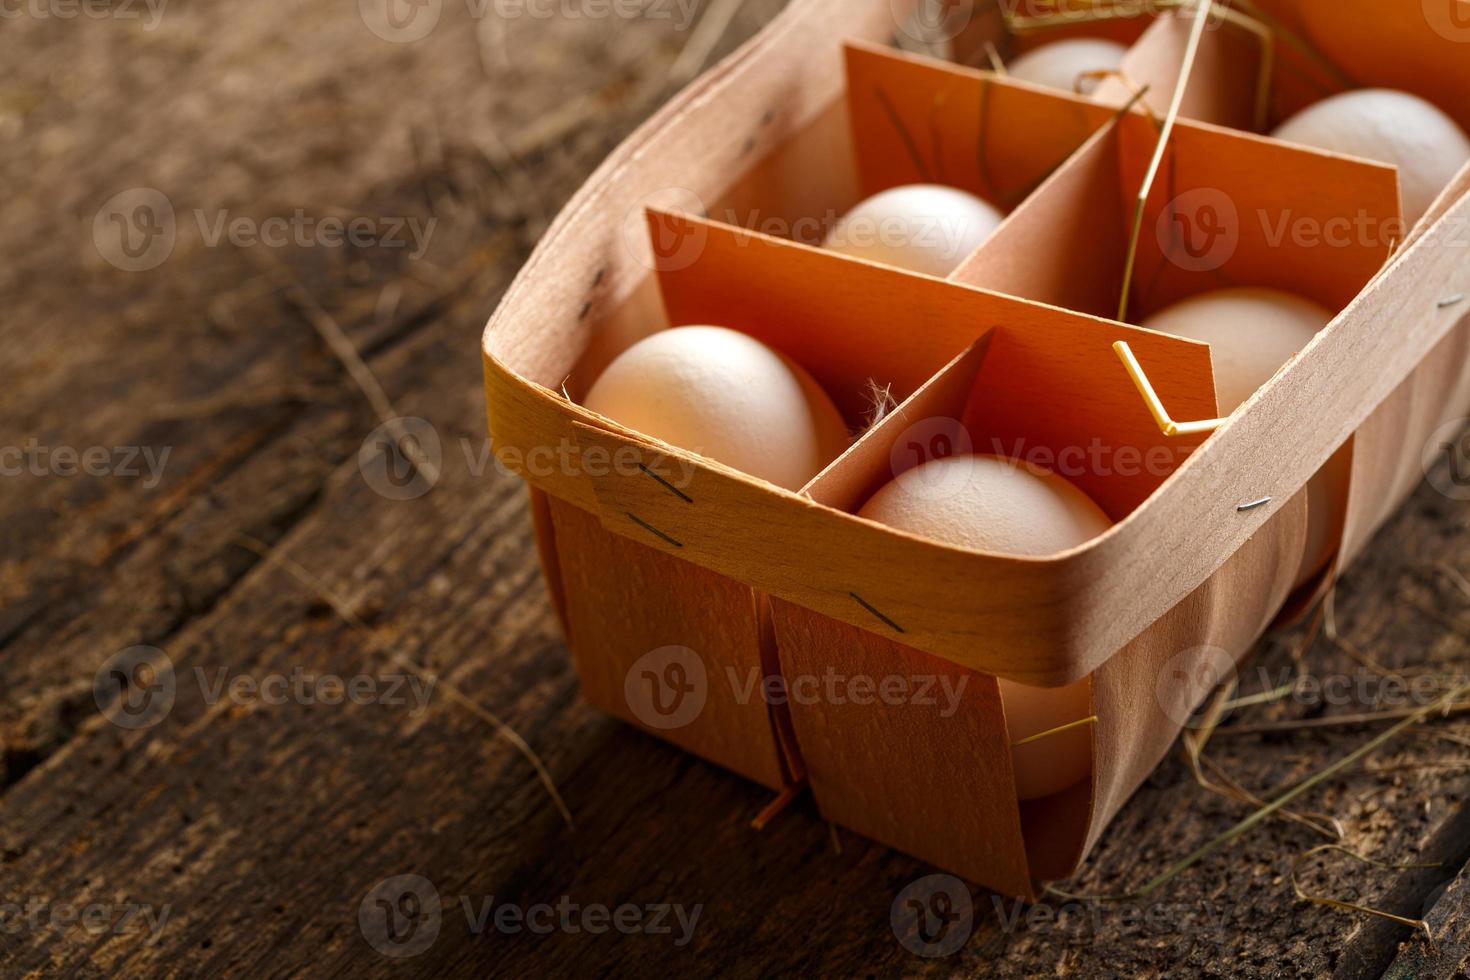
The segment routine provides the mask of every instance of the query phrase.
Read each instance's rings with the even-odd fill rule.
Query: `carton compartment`
[[[1128,303],[1129,318],[1136,322],[1190,295],[1233,286],[1270,287],[1301,295],[1339,314],[1382,268],[1400,231],[1396,176],[1391,168],[1317,153],[1258,138],[1182,124],[1176,129],[1144,209]],[[1095,136],[952,275],[953,279],[1101,316],[1119,316],[1134,206],[1158,137],[1148,120],[1131,114]],[[1340,547],[1345,527],[1345,512],[1328,514],[1330,536]],[[1348,470],[1351,440],[1340,446],[1332,465]],[[1303,601],[1290,607],[1295,613],[1317,590],[1304,585]],[[1183,422],[1197,418],[1171,408],[1172,417]],[[1141,361],[1156,385],[1159,371]],[[1332,573],[1329,566],[1316,580],[1321,583]]]
[[[1084,99],[858,41],[842,46],[846,91],[807,122],[779,139],[763,158],[754,159],[755,138],[741,151],[753,157],[740,175],[717,193],[700,193],[681,186],[668,186],[646,196],[622,218],[620,235],[649,265],[668,266],[676,249],[697,249],[697,241],[670,238],[677,228],[644,225],[644,209],[692,214],[717,224],[819,247],[836,221],[864,198],[897,185],[921,182],[946,184],[972,193],[1008,213],[1116,113]],[[600,322],[565,379],[574,400],[620,351],[645,336],[667,326],[651,282],[647,281]],[[765,130],[779,120],[763,116],[761,139],[773,139]],[[661,256],[640,255],[650,243]]]
[[[947,696],[928,704],[792,702],[792,720],[816,800],[827,818],[1010,894],[1029,894],[1030,882],[1069,876],[1106,821],[1164,754],[1196,699],[1209,691],[1198,675],[1235,663],[1246,654],[1285,596],[1305,528],[1305,501],[1298,501],[1278,515],[1216,575],[1105,663],[1093,678],[1092,777],[1050,797],[1018,803],[1004,711],[994,677],[906,646],[903,635],[882,636],[779,599],[771,600],[782,669],[787,680],[826,675],[902,679],[904,691],[928,685]],[[1068,446],[1101,445],[1109,450],[1094,459],[1153,458],[1140,474],[1121,466],[1058,468],[1119,519],[1156,489],[1183,458],[1149,427],[1118,427],[1109,414],[1090,411],[1087,394],[1066,394],[1092,386],[1091,368],[1108,364],[1107,337],[1145,345],[1151,338],[1145,331],[1050,311],[1056,333],[998,325],[940,371],[803,491],[820,504],[853,513],[881,486],[910,466],[966,447],[1000,454],[1023,443],[1050,460],[1065,459]],[[1073,365],[1074,384],[1050,387],[1036,380],[1053,368],[1053,358]],[[1190,679],[1179,691],[1158,688],[1169,664]],[[1235,615],[1225,612],[1220,596],[1231,596]],[[1004,642],[976,636],[977,646]],[[1040,405],[1056,398],[1055,412]]]

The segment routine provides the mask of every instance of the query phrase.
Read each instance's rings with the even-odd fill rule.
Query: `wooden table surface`
[[[378,0],[132,3],[85,6],[38,0],[0,23],[4,314],[0,503],[0,953],[5,975],[308,975],[397,976],[737,974],[1092,976],[1453,976],[1470,948],[1461,869],[1470,853],[1470,729],[1451,718],[1420,726],[1312,792],[1301,807],[1340,820],[1349,847],[1402,870],[1323,853],[1302,864],[1303,889],[1429,921],[1433,943],[1401,923],[1297,899],[1292,863],[1323,838],[1298,822],[1270,820],[1138,903],[1093,907],[1052,900],[1030,911],[975,888],[965,945],[944,958],[914,956],[891,925],[895,897],[934,869],[826,824],[804,798],[761,833],[748,826],[770,794],[587,708],[547,605],[521,486],[488,463],[477,341],[484,321],[549,218],[604,154],[698,68],[735,47],[781,4],[654,4],[636,17],[496,16],[488,4],[430,2],[389,27]],[[1279,722],[1372,711],[1382,669],[1435,677],[1460,670],[1470,629],[1466,505],[1424,484],[1336,590],[1336,641],[1320,635],[1304,657],[1310,674],[1353,682],[1331,705],[1305,697],[1240,708],[1225,722],[1278,728],[1215,736],[1209,759],[1262,796],[1350,752],[1384,725],[1279,729]],[[1124,893],[1250,813],[1248,805],[1202,789],[1176,751],[1119,815],[1072,889]],[[373,468],[383,411],[426,420],[439,442],[439,479],[402,487]],[[1301,628],[1269,636],[1241,679],[1247,693],[1277,686],[1309,633]],[[504,723],[526,741],[566,803],[569,824]]]

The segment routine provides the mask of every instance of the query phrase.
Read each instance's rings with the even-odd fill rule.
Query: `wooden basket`
[[[763,33],[687,89],[626,141],[564,209],[487,325],[483,346],[489,426],[498,459],[528,479],[545,575],[590,702],[774,790],[809,783],[826,817],[997,890],[1030,897],[1036,882],[1070,876],[1120,806],[1167,751],[1194,706],[1279,616],[1300,608],[1357,552],[1418,479],[1429,434],[1470,407],[1465,252],[1468,170],[1406,237],[1314,246],[1271,234],[1281,215],[1320,226],[1350,218],[1389,228],[1399,215],[1396,171],[1239,132],[1257,108],[1255,42],[1228,26],[1207,32],[1145,221],[1134,279],[1135,317],[1197,291],[1233,283],[1288,288],[1342,313],[1213,435],[1163,436],[1110,347],[1127,339],[1175,419],[1217,416],[1208,347],[1116,322],[1132,206],[1159,132],[1122,82],[1078,98],[880,46],[894,38],[898,0],[797,0]],[[680,323],[717,323],[746,331],[808,368],[856,424],[869,378],[888,384],[901,405],[799,493],[788,492],[621,427],[575,401],[611,358],[641,336]],[[1056,452],[1083,445],[1152,463],[1086,468],[1074,478],[1118,523],[1096,541],[1049,559],[1007,557],[946,546],[857,519],[852,512],[934,435]],[[823,221],[877,190],[922,179],[954,184],[1011,210],[1005,224],[946,281],[847,258],[813,247]],[[1091,677],[1093,778],[1049,799],[1019,803],[996,677],[1047,687]],[[760,682],[836,670],[855,677],[937,677],[964,691],[959,708],[762,698]],[[1320,580],[1289,596],[1307,522],[1306,480],[1337,452],[1351,455],[1351,486],[1336,560]],[[1370,6],[1361,11],[1379,42],[1424,52],[1421,79],[1397,65],[1392,84],[1432,97],[1463,122],[1470,121],[1470,85],[1445,89],[1446,58],[1464,55],[1424,21]],[[1170,16],[1109,27],[1134,42],[1123,72],[1156,106],[1179,75],[1187,22]],[[1183,202],[1215,194],[1235,207],[1231,247],[1210,257],[1174,255],[1162,232]],[[1283,69],[1268,93],[1280,112],[1319,97]],[[1005,37],[983,17],[954,39],[958,49]],[[1296,25],[1294,3],[1261,4]]]

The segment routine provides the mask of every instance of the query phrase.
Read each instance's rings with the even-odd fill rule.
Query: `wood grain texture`
[[[444,22],[424,41],[390,45],[365,30],[353,5],[209,3],[173,4],[152,35],[125,22],[16,18],[0,34],[7,221],[4,225],[3,429],[50,445],[175,447],[156,488],[137,478],[21,474],[0,478],[0,713],[6,770],[0,805],[0,886],[9,901],[145,903],[172,911],[156,937],[4,922],[0,955],[7,976],[462,976],[683,973],[872,975],[1377,977],[1401,954],[1420,977],[1464,969],[1453,928],[1431,949],[1402,931],[1294,901],[1286,876],[1293,855],[1316,841],[1294,824],[1270,823],[1158,893],[1154,919],[1073,911],[1051,925],[975,888],[972,935],[956,955],[928,961],[905,950],[889,925],[900,890],[935,868],[827,826],[806,800],[758,835],[747,826],[771,794],[584,706],[539,573],[524,490],[482,456],[484,406],[473,352],[486,315],[554,211],[626,131],[663,101],[669,68],[689,38],[670,22],[526,21],[511,25],[510,62],[483,58],[463,5],[444,4]],[[401,412],[430,419],[444,440],[444,476],[422,499],[390,502],[364,483],[355,454],[378,421],[307,325],[243,250],[182,241],[170,261],[146,275],[110,269],[90,241],[91,217],[114,191],[145,184],[166,192],[192,226],[191,207],[263,217],[342,207],[366,216],[441,216],[431,251],[417,264],[369,251],[285,247],[277,254],[359,345]],[[1444,568],[1465,572],[1466,507],[1423,484],[1368,545],[1337,591],[1340,635],[1387,667],[1451,673],[1470,657],[1470,600]],[[1452,720],[1402,741],[1305,801],[1342,819],[1355,846],[1393,862],[1464,860],[1466,775]],[[569,832],[526,762],[481,719],[437,693],[418,717],[394,705],[208,704],[191,668],[261,677],[293,671],[381,676],[397,670],[386,650],[414,658],[514,725],[543,756],[577,821]],[[1170,757],[1127,804],[1074,885],[1081,891],[1124,890],[1230,825],[1245,809],[1204,793]],[[459,901],[702,904],[692,944],[676,948],[670,935],[474,933]],[[145,732],[127,733],[99,716],[90,689],[99,665],[138,641],[165,649],[185,677],[171,715]],[[1369,737],[1362,728],[1219,738],[1211,756],[1258,793],[1300,777]],[[435,943],[413,959],[381,955],[359,931],[358,908],[377,881],[413,872],[434,882],[445,908]],[[1339,861],[1313,871],[1311,885],[1445,923],[1464,919],[1455,872],[1371,872]],[[240,532],[278,544],[356,610],[372,635],[351,630],[308,588],[235,543]],[[1277,682],[1300,632],[1269,636],[1241,674],[1247,694]],[[1365,707],[1297,700],[1236,710],[1231,724],[1310,717]],[[1320,642],[1309,658],[1314,676],[1357,678],[1363,669],[1342,650]],[[774,14],[776,3],[747,4],[721,51]],[[492,152],[512,148],[530,177]]]

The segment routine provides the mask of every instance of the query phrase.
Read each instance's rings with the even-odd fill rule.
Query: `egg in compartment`
[[[623,351],[600,375],[582,402],[586,407],[633,430],[696,453],[789,490],[798,490],[847,448],[850,438],[846,423],[828,395],[802,367],[761,342],[739,331],[717,326],[695,325],[672,328],[650,335]]]
[[[962,455],[927,462],[904,472],[876,492],[859,511],[860,517],[943,543],[981,551],[1022,556],[1049,556],[1075,548],[1105,532],[1113,522],[1089,496],[1065,478],[1044,468],[993,455]],[[1052,795],[1085,779],[1091,771],[1091,731],[1081,725],[1011,749],[1018,797],[1025,801]],[[1000,678],[999,685],[1009,737],[1014,742],[1090,716],[1090,680],[1085,679],[1059,688],[1035,688]]]
[[[1146,328],[1210,344],[1220,411],[1229,414],[1241,405],[1334,318],[1330,310],[1302,297],[1276,289],[1238,287],[1207,292],[1188,298],[1150,316],[1141,324]],[[1341,526],[1346,511],[1350,464],[1345,454],[1334,455],[1312,478],[1307,485],[1309,520],[1305,549],[1294,580],[1297,587],[1312,579],[1328,564],[1336,548],[1336,529]]]
[[[1414,94],[1388,89],[1362,89],[1336,95],[1308,107],[1281,124],[1271,135],[1278,140],[1397,166],[1405,223],[1410,228],[1424,216],[1435,199],[1470,159],[1470,140],[1460,126],[1439,108]]]
[[[1102,74],[1118,71],[1127,50],[1123,45],[1102,39],[1076,38],[1048,43],[1019,56],[1006,65],[1006,72],[1011,77],[1055,89],[1088,94],[1096,88]]]
[[[941,278],[949,275],[964,259],[987,239],[1005,218],[1000,211],[982,199],[958,188],[936,184],[913,184],[894,187],[867,198],[845,213],[831,228],[822,245],[826,250]]]

